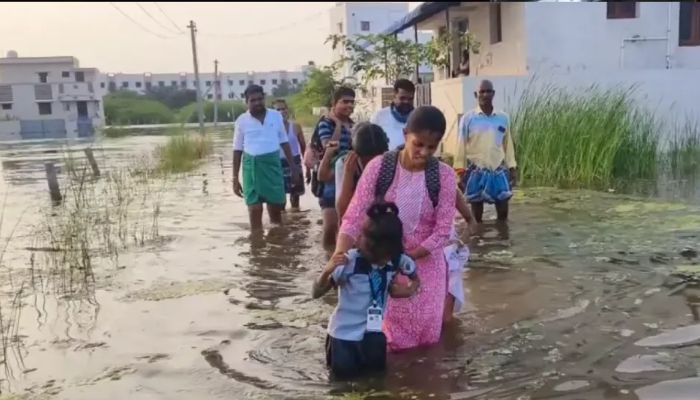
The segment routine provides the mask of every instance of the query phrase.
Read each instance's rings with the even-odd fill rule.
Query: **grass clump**
[[[637,107],[632,98],[634,88],[624,89],[619,88],[604,90],[594,86],[582,91],[572,92],[550,85],[534,91],[532,86],[525,90],[513,115],[513,131],[522,184],[574,188],[608,189],[619,180],[655,179],[657,175],[659,140],[658,136],[659,124],[652,115]]]
[[[671,175],[674,179],[692,178],[693,179],[700,175],[700,124],[696,121],[687,118],[684,123],[675,130],[674,134],[670,137],[668,149],[666,155],[668,168]]]
[[[182,129],[177,132],[173,132],[164,146],[159,146],[156,150],[156,156],[159,162],[159,170],[163,173],[179,173],[188,172],[194,169],[200,165],[201,161],[211,154],[213,148],[211,140],[208,135],[203,136],[197,134],[185,133]]]

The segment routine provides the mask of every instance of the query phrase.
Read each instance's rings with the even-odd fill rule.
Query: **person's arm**
[[[334,178],[334,171],[332,165],[332,159],[336,156],[339,145],[336,141],[329,141],[325,150],[324,155],[319,166],[318,175],[319,181],[327,183],[332,182]]]
[[[242,187],[239,179],[241,162],[244,146],[244,133],[240,126],[239,120],[236,120],[234,127],[233,156],[232,169],[232,179],[234,194],[239,197],[242,197]]]
[[[335,254],[344,254],[353,247],[362,230],[362,227],[366,219],[366,212],[369,207],[375,200],[375,188],[381,165],[382,157],[375,157],[367,166],[364,170],[361,176],[354,194],[342,220],[336,244]],[[454,210],[454,204],[452,204],[452,210]]]
[[[314,282],[312,288],[312,297],[316,299],[324,295],[335,285],[342,284],[342,276],[348,260],[344,253],[333,256],[327,263],[319,277]]]
[[[325,147],[329,141],[339,141],[341,137],[342,131],[342,125],[341,121],[336,118],[332,112],[328,115],[328,118],[323,120],[319,123],[319,137],[321,144]]]
[[[303,130],[300,124],[296,123],[295,124],[295,130],[297,134],[297,138],[300,146],[300,150],[301,154],[305,154],[306,148],[306,143],[304,135]]]
[[[454,223],[456,190],[457,188],[455,174],[449,166],[440,164],[440,181],[441,186],[438,204],[434,212],[436,213],[436,222],[431,235],[425,240],[415,249],[407,254],[415,260],[425,257],[432,253],[445,247],[448,243],[451,229]]]
[[[467,168],[467,161],[466,156],[467,152],[468,132],[468,128],[469,114],[467,113],[460,118],[458,125],[457,137],[458,141],[457,155],[456,155],[454,163],[455,167],[460,168]]]
[[[292,178],[292,182],[296,185],[300,184],[298,175],[300,171],[297,170],[298,167],[294,161],[287,133],[285,129],[285,125],[281,114],[279,114],[278,123],[278,128],[277,130],[279,143],[287,160],[291,173]]]
[[[355,169],[357,168],[357,161],[358,157],[357,154],[351,151],[345,160],[345,163],[341,166],[336,166],[336,180],[339,174],[342,175],[341,183],[339,187],[336,183],[336,190],[340,190],[336,205],[336,210],[339,219],[341,221],[353,196],[354,190]]]
[[[510,120],[507,116],[506,133],[504,141],[505,163],[510,173],[511,185],[514,186],[517,182],[517,165],[515,155],[514,144],[511,133],[510,124]]]
[[[472,214],[469,206],[464,195],[458,191],[456,193],[456,207],[459,213],[468,225],[470,225],[474,222]]]

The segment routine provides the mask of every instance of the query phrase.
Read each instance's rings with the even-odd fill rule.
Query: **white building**
[[[507,109],[515,105],[526,88],[546,84],[555,84],[561,87],[582,88],[596,84],[603,88],[636,85],[635,97],[643,105],[663,116],[679,118],[690,115],[700,120],[698,101],[700,90],[700,2],[572,2],[568,3],[546,2],[513,2],[493,3],[471,2],[426,2],[397,22],[388,33],[418,30],[445,31],[456,35],[460,31],[471,32],[481,44],[480,52],[470,56],[470,76],[451,77],[449,71],[436,71],[436,80],[419,101],[437,106],[445,113],[449,129],[446,147],[455,146],[457,120],[464,111],[475,107],[474,90],[479,80],[488,78],[494,82],[496,90],[496,106]],[[451,70],[456,71],[460,61],[461,48],[451,48]]]
[[[375,34],[381,34],[388,30],[391,26],[408,13],[409,7],[408,2],[336,2],[335,7],[330,10],[330,34],[343,35],[350,38],[360,35]],[[394,84],[383,79],[379,79],[375,82],[369,84],[368,92],[365,97],[358,93],[358,105],[356,114],[367,114],[373,109],[386,104],[391,101],[392,93],[391,89],[382,91],[382,88]],[[421,43],[427,43],[432,37],[432,33],[415,30],[398,32],[398,37],[403,40],[417,41]],[[419,75],[422,81],[427,82],[432,81],[432,68],[428,65],[420,65],[419,70]],[[354,78],[350,65],[346,64],[339,72],[338,78]],[[346,56],[345,49],[338,47],[332,52],[332,62],[336,62]],[[366,115],[358,117],[365,120]]]
[[[80,68],[78,60],[73,57],[17,57],[17,52],[9,51],[6,58],[0,58],[0,140],[89,137],[94,135],[95,129],[104,124],[102,97],[96,87],[98,70],[94,68]]]
[[[288,86],[295,87],[305,83],[308,72],[309,66],[304,66],[298,71],[243,72],[219,72],[221,91],[221,100],[242,100],[247,86],[254,84],[262,86],[267,94],[271,96],[276,89],[285,81]],[[112,91],[121,90],[128,90],[144,95],[150,88],[167,87],[196,90],[196,81],[193,73],[143,73],[136,74],[110,73],[100,74],[98,81],[100,92],[105,95]],[[204,99],[213,100],[214,96],[215,77],[213,73],[200,73],[200,89]]]

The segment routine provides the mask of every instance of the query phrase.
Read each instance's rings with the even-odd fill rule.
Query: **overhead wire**
[[[201,34],[205,36],[215,37],[240,38],[247,38],[261,36],[285,30],[291,28],[295,27],[300,24],[306,22],[311,19],[319,16],[328,12],[329,10],[325,9],[320,11],[313,14],[307,16],[300,20],[284,25],[279,26],[265,31],[259,32],[254,32],[239,34],[206,33]]]
[[[182,32],[175,31],[168,27],[163,24],[152,15],[143,5],[136,1],[136,5],[153,21],[158,25],[165,30],[170,33],[173,33],[177,35],[184,33]]]
[[[157,2],[153,2],[153,3],[158,9],[161,13],[180,33],[184,33],[184,31],[180,26],[176,24],[173,20],[160,6]]]
[[[130,20],[134,24],[144,31],[157,37],[163,39],[170,39],[174,37],[170,36],[165,36],[149,29],[134,19],[117,6],[113,1],[108,3],[126,18]]]

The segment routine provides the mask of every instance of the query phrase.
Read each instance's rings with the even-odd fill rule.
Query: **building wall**
[[[526,64],[526,54],[525,3],[513,2],[500,3],[501,7],[501,41],[491,44],[491,31],[492,27],[490,15],[490,4],[479,5],[474,12],[469,14],[469,29],[481,43],[479,54],[470,56],[470,69],[474,74],[487,75],[522,75],[527,73]]]
[[[680,8],[679,3],[651,2],[637,2],[637,19],[607,19],[607,6],[605,2],[574,2],[565,4],[545,2],[526,3],[526,27],[528,46],[527,62],[530,73],[569,72],[595,70],[617,70],[662,69],[666,68],[667,45],[670,49],[671,68],[700,68],[700,47],[678,47],[679,12]],[[667,40],[639,41],[632,43],[626,42],[622,51],[623,39],[631,38],[637,35],[642,38],[666,38],[670,13],[670,34]]]
[[[243,94],[247,86],[252,83],[262,86],[268,95],[272,95],[273,90],[285,79],[292,85],[303,83],[306,79],[306,74],[301,71],[270,71],[268,72],[220,72],[221,92],[222,100],[239,100],[243,98]],[[181,82],[186,82],[186,89],[196,90],[194,74],[188,73],[162,74],[158,73],[150,74],[135,74],[109,73],[100,75],[98,87],[102,95],[108,94],[110,82],[114,82],[116,90],[128,90],[141,94],[145,94],[147,90],[146,82],[150,82],[152,88],[160,87],[161,81],[164,87],[172,87],[174,81],[179,89],[183,88]],[[200,73],[200,89],[204,99],[213,100],[215,78],[213,73]],[[125,81],[128,86],[124,87]]]
[[[66,72],[73,71],[78,65],[77,59],[70,57],[47,57],[45,58],[28,58],[4,59],[5,63],[0,66],[0,82],[15,83],[40,83],[39,79],[38,72],[48,72],[47,82],[51,83],[56,82],[70,82],[75,81],[73,74],[66,78],[62,77],[62,72]]]
[[[632,94],[636,104],[650,112],[664,122],[661,136],[667,138],[676,133],[675,125],[684,123],[687,118],[693,121],[700,121],[700,110],[697,106],[697,95],[700,91],[700,81],[695,70],[668,69],[651,70],[616,71],[603,74],[593,71],[571,74],[567,73],[543,75],[533,78],[525,76],[484,76],[459,78],[439,81],[432,83],[432,104],[441,109],[446,116],[448,129],[447,135],[444,141],[446,151],[456,154],[456,116],[476,107],[476,100],[473,94],[476,86],[481,79],[489,79],[493,82],[496,93],[494,100],[494,106],[512,114],[519,104],[522,95],[528,90],[537,90],[549,85],[574,91],[583,91],[594,84],[603,89],[636,87]]]

